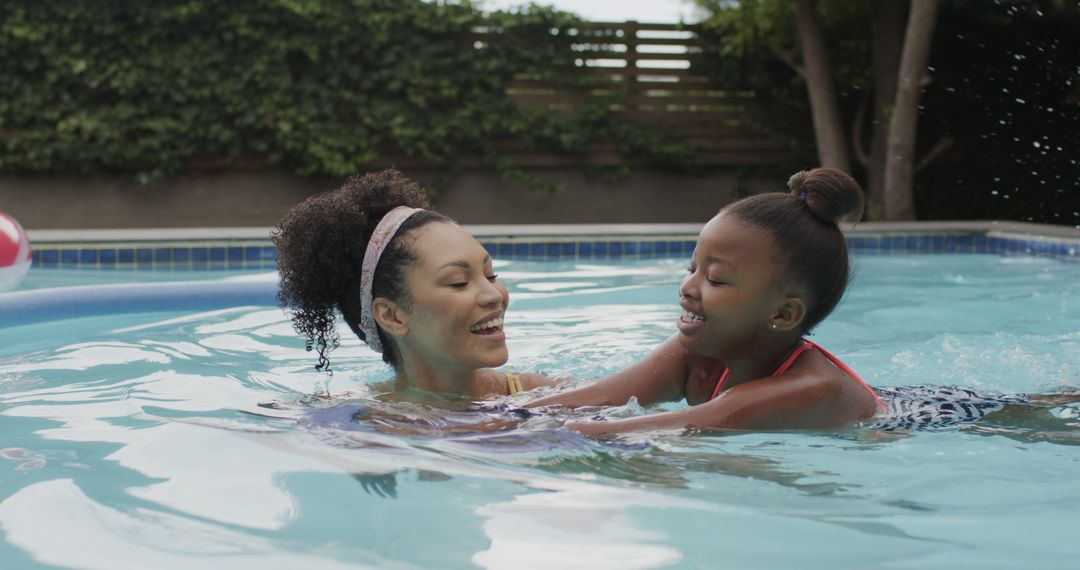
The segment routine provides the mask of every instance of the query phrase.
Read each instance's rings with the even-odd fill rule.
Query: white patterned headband
[[[367,344],[377,352],[382,353],[384,349],[379,338],[377,325],[372,313],[373,297],[372,289],[374,272],[384,251],[404,222],[412,215],[424,210],[405,206],[398,206],[383,216],[373,232],[367,245],[362,263],[361,276],[361,310],[359,328],[364,332]]]

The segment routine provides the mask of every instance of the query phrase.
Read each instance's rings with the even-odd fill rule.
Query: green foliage
[[[916,202],[922,219],[999,218],[1080,225],[1080,162],[1073,156],[1080,141],[1080,33],[1080,5],[1062,0],[981,3],[952,0],[942,3],[931,51],[930,80],[920,102],[919,157],[945,137],[955,141],[951,150],[934,161],[916,178]],[[799,61],[799,43],[791,0],[696,0],[710,11],[701,35],[707,54],[721,56],[708,59],[715,80],[747,86],[776,109],[808,107],[805,83],[776,54],[786,52]],[[818,8],[846,122],[850,125],[862,94],[872,89],[871,3],[840,0],[818,0]],[[764,117],[765,127],[799,142],[794,147],[813,157],[813,132],[806,123],[792,123],[783,112]]]
[[[791,67],[786,67],[783,79],[775,74],[777,54],[783,54],[796,62],[801,61],[801,43],[795,23],[794,1],[789,0],[695,0],[711,15],[702,24],[702,37],[710,52],[741,58],[745,63],[739,68],[741,80],[752,79],[754,83],[767,88],[785,87],[784,97],[794,97],[803,83],[791,75]],[[826,32],[826,41],[837,83],[842,90],[869,88],[871,83],[870,54],[869,3],[844,0],[821,0],[816,3],[823,28]],[[766,69],[759,72],[749,66],[748,58],[756,64],[766,63]],[[725,63],[719,57],[716,63]]]
[[[587,89],[576,73],[567,30],[580,24],[572,15],[535,7],[485,16],[469,2],[449,3],[406,0],[9,0],[0,3],[0,158],[0,170],[12,172],[131,172],[144,182],[180,173],[195,159],[210,157],[240,158],[254,156],[304,175],[342,176],[356,172],[384,153],[423,157],[452,169],[453,158],[469,153],[485,156],[511,178],[534,182],[497,151],[493,141],[516,139],[541,148],[573,153],[602,138],[621,134],[632,142],[625,155],[667,160],[685,154],[685,148],[646,130],[618,124],[607,105],[597,103],[570,115],[523,109],[506,97],[506,85],[518,72]]]

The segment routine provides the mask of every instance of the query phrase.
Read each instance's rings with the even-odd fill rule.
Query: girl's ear
[[[806,307],[804,301],[798,296],[789,295],[783,299],[777,307],[769,321],[769,328],[774,331],[785,332],[797,329],[805,317],[806,313]]]
[[[400,337],[405,336],[409,330],[406,312],[396,303],[383,297],[379,297],[373,300],[372,309],[372,313],[374,318],[380,327],[387,333],[393,336]]]

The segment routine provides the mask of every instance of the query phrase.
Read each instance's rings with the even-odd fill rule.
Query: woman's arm
[[[587,435],[597,436],[635,431],[693,428],[711,428],[753,430],[791,429],[820,429],[836,427],[854,419],[836,413],[831,404],[834,397],[842,388],[843,379],[834,375],[820,376],[809,374],[785,374],[777,377],[761,378],[732,387],[713,400],[684,409],[613,421],[583,421],[567,422],[566,427]]]
[[[632,397],[636,397],[641,405],[648,405],[656,402],[677,400],[684,397],[683,391],[688,372],[690,353],[679,343],[677,335],[673,335],[644,358],[636,363],[607,377],[585,386],[564,392],[540,398],[527,403],[526,407],[557,405],[571,407],[590,406],[623,405]]]

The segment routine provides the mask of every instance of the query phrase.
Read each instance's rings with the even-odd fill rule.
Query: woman
[[[508,291],[493,272],[491,257],[474,237],[448,218],[430,209],[425,192],[414,182],[392,169],[349,179],[339,190],[312,197],[290,210],[271,238],[278,249],[281,304],[291,311],[294,328],[307,338],[308,348],[318,351],[318,369],[329,370],[329,353],[338,345],[336,318],[339,313],[353,332],[395,369],[395,377],[382,388],[397,394],[429,398],[434,395],[475,399],[511,394],[555,383],[542,375],[493,371],[509,359],[502,325],[509,300]]]

